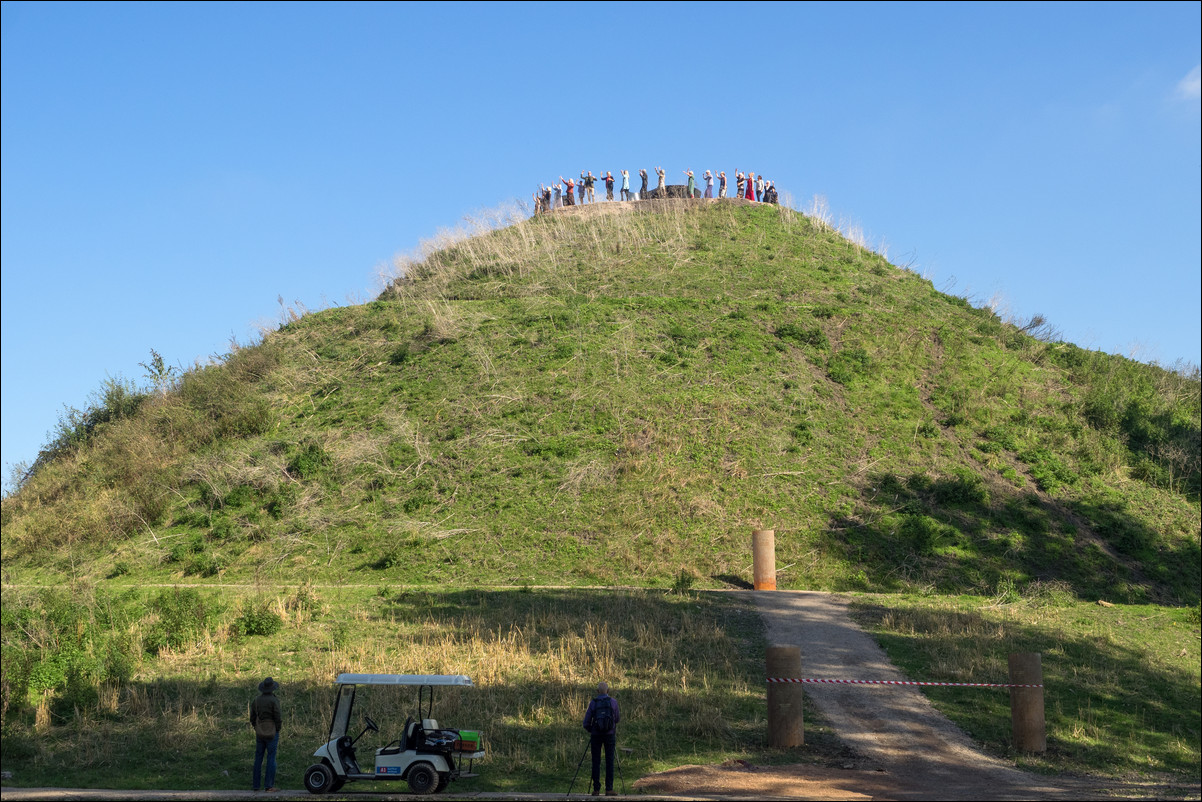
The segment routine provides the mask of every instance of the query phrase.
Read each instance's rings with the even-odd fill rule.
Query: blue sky
[[[1199,91],[1201,4],[437,4],[3,4],[2,24],[2,238],[2,457],[5,467],[36,456],[64,403],[80,407],[108,375],[140,379],[151,347],[184,366],[254,338],[260,324],[278,320],[278,297],[314,308],[373,297],[377,267],[479,209],[527,197],[537,183],[584,169],[751,170],[768,175],[803,208],[815,194],[825,197],[836,220],[862,227],[869,241],[954,293],[1001,301],[1017,317],[1043,312],[1070,342],[1165,363],[1200,360],[1202,137]]]

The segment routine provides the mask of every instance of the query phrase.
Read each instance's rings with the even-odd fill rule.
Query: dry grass
[[[697,755],[760,748],[763,721],[754,712],[763,691],[754,684],[756,658],[763,650],[757,617],[726,599],[646,592],[521,592],[391,593],[303,586],[261,594],[222,593],[224,618],[187,647],[141,660],[131,681],[102,683],[95,704],[64,719],[53,692],[41,695],[28,714],[28,732],[39,737],[35,758],[19,763],[22,776],[33,782],[44,773],[69,771],[85,786],[102,777],[118,778],[123,787],[190,787],[193,782],[227,788],[215,770],[245,761],[245,706],[259,677],[269,673],[282,681],[285,721],[280,763],[287,777],[297,775],[329,726],[332,678],[342,672],[469,674],[477,688],[438,692],[435,715],[443,724],[484,731],[489,755],[483,788],[515,787],[571,770],[582,741],[579,721],[599,678],[611,683],[624,708],[623,741],[639,750],[628,771],[646,770],[653,763],[691,762]],[[381,723],[377,746],[395,737],[414,704],[413,689],[371,688],[362,693],[357,709]],[[248,599],[266,600],[286,623],[272,638],[236,637],[225,621]],[[134,746],[147,730],[172,747],[167,755],[149,754]],[[155,623],[149,615],[135,624],[132,644]],[[187,766],[165,767],[187,753]]]

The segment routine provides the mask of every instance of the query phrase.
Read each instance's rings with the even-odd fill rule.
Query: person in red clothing
[[[559,178],[564,185],[564,202],[565,206],[575,206],[573,193],[575,185],[571,179],[566,179],[562,176]]]
[[[746,188],[745,199],[750,200],[755,200],[754,183],[755,173],[748,171],[746,178]]]

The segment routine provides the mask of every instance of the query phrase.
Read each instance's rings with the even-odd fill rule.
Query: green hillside
[[[215,365],[175,376],[150,362],[161,393],[112,382],[95,406],[69,418],[34,474],[3,506],[4,571],[10,582],[60,575],[142,581],[363,576],[363,581],[451,585],[665,585],[683,577],[702,586],[741,585],[750,579],[749,529],[775,527],[781,587],[986,593],[1039,580],[1064,583],[1083,598],[1195,604],[1199,593],[1199,380],[1157,367],[1035,338],[786,208],[726,204],[658,207],[535,219],[434,250],[373,303],[304,315]]]
[[[261,341],[180,376],[151,351],[145,384],[108,380],[87,409],[69,411],[22,485],[3,500],[0,533],[3,576],[0,747],[15,784],[134,788],[244,788],[247,695],[265,673],[284,680],[286,726],[280,754],[285,787],[293,787],[328,725],[329,681],[339,671],[470,673],[481,687],[448,699],[447,721],[487,732],[491,762],[463,791],[564,789],[581,748],[578,716],[599,676],[620,688],[631,754],[627,779],[672,766],[732,759],[845,763],[848,753],[815,712],[807,709],[807,749],[785,753],[765,749],[762,625],[745,595],[697,591],[750,586],[752,527],[775,528],[780,587],[858,591],[857,615],[913,678],[1003,682],[1008,651],[1045,653],[1050,752],[1032,761],[1009,752],[1006,697],[931,696],[984,747],[1041,771],[1170,775],[1197,784],[1199,759],[1200,376],[1054,342],[1038,318],[1019,329],[790,209],[742,203],[649,203],[593,206],[427,244],[376,302],[295,315]],[[147,730],[171,748],[145,750]]]

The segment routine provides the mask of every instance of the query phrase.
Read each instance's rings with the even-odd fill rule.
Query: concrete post
[[[1015,749],[1021,752],[1036,752],[1041,753],[1046,751],[1046,735],[1044,688],[1010,688],[1012,723],[1012,736]],[[1010,684],[1042,685],[1041,653],[1012,653],[1008,659]]]
[[[803,692],[801,683],[781,683],[767,682],[767,711],[768,747],[785,748],[804,746]],[[793,645],[771,645],[767,647],[766,662],[766,673],[768,678],[800,678],[802,668],[800,647]]]
[[[775,550],[774,537],[774,529],[758,529],[753,531],[753,560],[754,590],[776,590]]]

